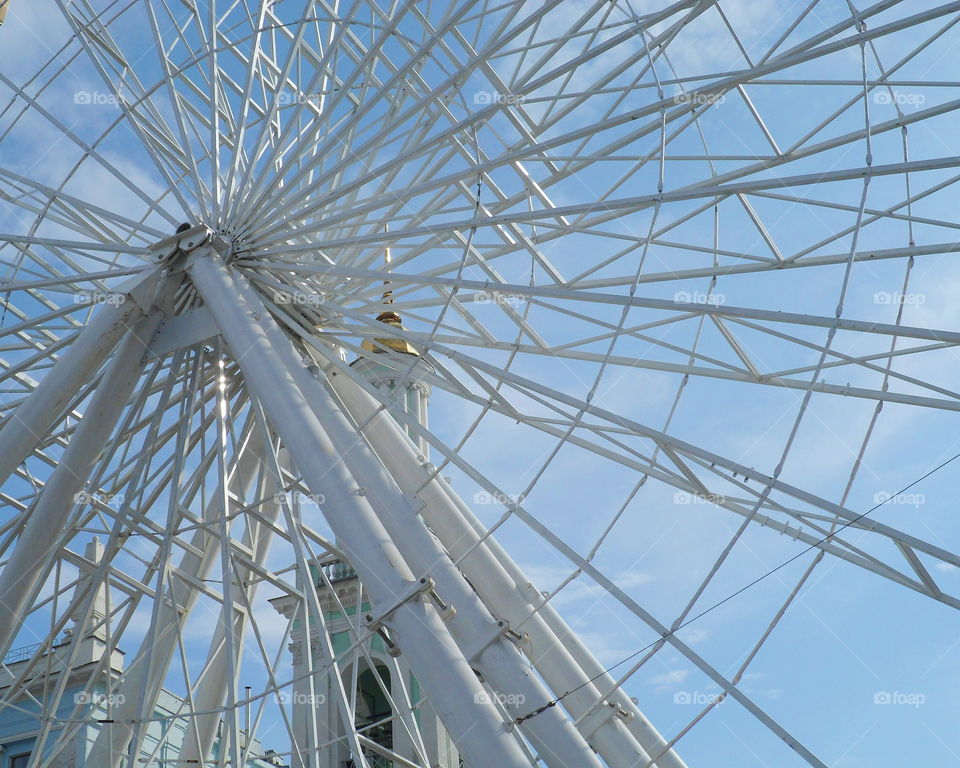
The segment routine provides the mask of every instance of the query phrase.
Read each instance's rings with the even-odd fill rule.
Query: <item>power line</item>
[[[681,630],[727,603],[825,543],[840,533],[866,517],[890,501],[960,458],[960,452],[953,456],[866,511],[846,522],[838,528],[821,539],[805,548],[779,565],[763,574],[726,597],[667,632],[658,639],[643,647],[579,685],[527,714],[516,718],[513,722],[518,725],[557,705],[566,698],[589,685],[626,663],[661,643]]]

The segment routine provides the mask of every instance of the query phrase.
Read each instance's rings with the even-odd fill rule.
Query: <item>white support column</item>
[[[239,291],[240,276],[233,276],[214,252],[207,250],[193,254],[187,270],[241,367],[249,392],[260,401],[312,492],[325,494],[324,516],[367,588],[372,602],[371,615],[385,627],[408,660],[411,667],[469,765],[495,765],[499,768],[531,768],[517,739],[491,704],[485,702],[485,691],[432,604],[415,592],[421,587],[352,477],[303,394],[312,379],[304,366],[289,366],[288,360],[297,354],[287,338],[281,346],[274,342],[280,330],[259,299],[252,302]]]
[[[117,421],[130,398],[142,370],[142,363],[149,343],[162,319],[162,312],[155,311],[127,332],[55,469],[32,509],[11,556],[0,575],[0,658],[8,651],[42,583],[52,545],[56,544],[74,506],[76,495],[81,491]]]
[[[548,703],[552,697],[521,652],[503,636],[505,628],[500,626],[437,540],[429,531],[408,498],[403,495],[383,466],[337,405],[324,385],[315,379],[307,394],[318,418],[353,474],[360,482],[378,517],[417,575],[429,575],[436,584],[439,597],[456,611],[447,625],[470,660],[489,682],[514,718]],[[525,725],[525,732],[549,768],[601,768],[597,756],[560,709],[551,708]]]
[[[10,415],[0,429],[0,483],[4,482],[50,430],[69,402],[90,378],[117,344],[125,332],[144,317],[144,309],[131,295],[118,290],[116,302],[100,305],[94,312],[91,319],[33,391]],[[151,281],[141,286],[147,289]]]
[[[520,651],[503,636],[503,630],[435,537],[429,532],[417,510],[402,493],[384,466],[348,419],[322,382],[310,375],[302,386],[315,414],[353,476],[357,479],[378,518],[417,575],[429,575],[435,582],[441,598],[457,610],[448,623],[450,631],[467,657],[489,682],[511,716],[518,717],[549,702],[553,698]],[[550,768],[600,768],[600,763],[592,749],[561,710],[552,707],[528,722],[524,731]],[[289,343],[284,344],[283,332],[275,324],[264,329],[265,333],[284,354],[284,363],[294,370],[305,364]],[[258,301],[253,289],[243,281],[236,281],[239,293],[251,304]]]
[[[421,514],[489,607],[515,625],[530,616],[541,596],[504,551],[491,538],[478,545],[481,536],[471,510],[445,483],[435,478],[417,460],[413,446],[394,419],[381,408],[380,404],[345,374],[333,371],[328,375],[332,387],[357,422],[366,425],[363,432],[403,491],[417,496],[425,504]],[[627,714],[629,723],[618,717],[606,718],[594,731],[584,733],[592,747],[613,767],[641,765],[651,756],[667,750],[657,761],[656,768],[685,768],[685,764],[627,696],[620,689],[605,695],[590,679],[604,670],[579,641],[549,604],[523,623],[521,630],[529,634],[536,649],[535,667],[557,695],[573,690],[577,691],[563,701],[573,717],[581,718],[601,697]],[[596,682],[606,691],[613,689],[613,683],[601,679]]]

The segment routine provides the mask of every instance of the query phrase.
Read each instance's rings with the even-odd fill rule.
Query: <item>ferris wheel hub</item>
[[[156,261],[161,262],[169,261],[181,253],[190,253],[209,241],[213,234],[212,230],[204,224],[191,226],[183,223],[174,235],[160,240],[148,248],[154,256]]]
[[[179,226],[175,234],[153,244],[149,249],[154,256],[155,261],[172,265],[177,260],[196,252],[205,245],[210,247],[228,264],[233,258],[236,251],[236,244],[229,232],[221,230],[216,231],[204,224],[192,225],[185,223]]]

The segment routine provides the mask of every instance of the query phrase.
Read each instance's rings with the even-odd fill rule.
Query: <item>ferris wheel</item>
[[[30,718],[27,768],[169,766],[673,768],[756,765],[825,767],[862,746],[859,730],[838,747],[837,728],[859,711],[935,695],[901,687],[863,645],[906,625],[945,658],[960,596],[957,529],[929,486],[950,474],[960,400],[955,375],[960,83],[948,64],[960,39],[960,2],[777,0],[449,0],[0,0],[0,743],[8,716]],[[916,740],[894,717],[878,730]]]

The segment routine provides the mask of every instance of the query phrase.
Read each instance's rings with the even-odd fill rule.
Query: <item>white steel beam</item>
[[[367,588],[372,602],[371,622],[385,628],[400,648],[467,762],[477,765],[492,764],[506,768],[529,768],[530,764],[514,734],[501,719],[495,707],[487,701],[485,691],[432,604],[419,599],[413,573],[365,498],[357,493],[357,482],[343,463],[304,395],[310,376],[305,367],[291,367],[287,361],[296,354],[292,347],[280,353],[266,328],[276,326],[263,304],[239,295],[237,284],[218,256],[208,248],[191,255],[187,269],[239,364],[251,394],[258,399],[313,493],[323,493],[328,502],[322,509],[325,517]]]
[[[162,320],[163,312],[155,310],[127,332],[81,420],[57,466],[29,515],[12,554],[0,575],[0,658],[8,651],[45,576],[47,563],[51,555],[52,531],[60,531],[64,526],[75,504],[76,495],[81,491],[122,411],[126,406],[142,370],[142,363],[149,342]],[[111,325],[117,320],[113,313],[107,313]],[[30,432],[31,439],[38,438]]]
[[[505,639],[503,631],[437,540],[429,531],[415,509],[321,382],[311,377],[304,392],[323,428],[327,431],[351,473],[361,484],[377,516],[417,575],[433,578],[444,601],[457,609],[447,624],[462,650],[502,697],[505,707],[515,717],[549,702],[552,697],[516,648]],[[547,765],[553,768],[600,768],[600,763],[587,743],[561,711],[551,707],[543,717],[529,723],[527,734]],[[292,368],[304,366],[303,358],[297,355],[278,326],[269,324],[265,330],[280,351],[288,354],[284,362]],[[251,304],[258,301],[251,285],[243,280],[236,282],[241,293]],[[628,754],[631,761],[642,759],[645,755],[634,750]]]
[[[491,538],[483,539],[470,509],[418,461],[412,443],[380,404],[346,374],[330,371],[329,383],[358,424],[401,489],[422,502],[421,514],[495,615],[505,618],[518,631],[529,634],[536,652],[533,663],[557,696],[573,691],[562,703],[576,719],[592,709],[598,699],[604,699],[625,716],[606,719],[594,730],[583,735],[613,768],[635,765],[640,756],[664,753],[656,762],[657,768],[686,768],[682,761],[629,697],[615,687],[600,665],[549,605],[541,607],[542,597],[532,583]],[[611,692],[604,695],[598,685],[607,685]]]
[[[144,316],[144,308],[126,292],[117,291],[118,300],[98,307],[88,324],[31,393],[6,420],[0,431],[0,482],[4,481],[49,433],[69,402],[89,379],[125,333]]]

